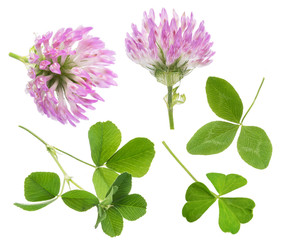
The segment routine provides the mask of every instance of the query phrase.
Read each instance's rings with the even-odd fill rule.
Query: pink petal
[[[36,77],[35,69],[32,67],[31,66],[28,70],[28,76],[33,79],[37,78]]]
[[[51,64],[49,68],[51,72],[58,74],[61,74],[60,68],[60,64],[56,62],[52,64],[52,66]]]
[[[48,65],[52,64],[51,63],[51,62],[47,60],[44,60],[40,62],[39,68],[42,70],[47,70],[48,69]]]
[[[73,67],[75,68],[72,68],[70,72],[75,75],[80,77],[85,78],[89,80],[90,80],[90,77],[88,73],[81,68],[77,67]]]
[[[32,63],[37,63],[37,62],[39,58],[40,57],[36,54],[32,52],[29,54],[29,62]]]

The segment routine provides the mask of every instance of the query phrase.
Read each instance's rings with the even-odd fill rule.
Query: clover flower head
[[[195,31],[196,22],[192,13],[190,17],[183,14],[180,19],[177,13],[173,9],[173,16],[171,20],[168,19],[168,15],[165,9],[162,9],[160,16],[160,22],[157,26],[155,22],[155,14],[153,9],[150,9],[149,14],[144,12],[141,32],[139,31],[136,25],[132,24],[132,34],[127,34],[125,41],[127,54],[130,59],[148,69],[156,77],[158,81],[168,86],[173,85],[191,71],[195,68],[207,65],[212,62],[211,57],[216,53],[211,50],[213,44],[210,40],[210,34],[205,31],[204,23],[203,20]],[[175,75],[170,79],[166,80],[165,72],[171,72]]]
[[[11,55],[25,63],[28,69],[28,75],[32,80],[28,82],[26,90],[34,99],[39,111],[47,116],[64,124],[68,122],[74,126],[81,119],[88,119],[84,114],[86,109],[95,109],[93,104],[99,100],[104,101],[95,90],[96,87],[103,88],[107,88],[112,85],[116,85],[114,78],[118,76],[106,67],[114,62],[114,52],[109,50],[105,49],[105,44],[99,38],[88,35],[89,31],[93,28],[81,26],[74,30],[72,28],[60,29],[54,34],[49,32],[41,36],[36,37],[35,44],[31,49],[28,57],[20,57],[14,54]]]
[[[168,90],[168,94],[164,98],[167,105],[169,114],[170,128],[174,130],[173,115],[173,105],[185,102],[186,98],[184,94],[180,95],[177,91],[178,87],[172,87],[195,68],[207,65],[212,62],[211,57],[216,53],[210,49],[214,43],[210,41],[210,34],[205,30],[204,21],[201,22],[197,28],[193,14],[189,17],[183,14],[180,19],[178,15],[173,9],[173,15],[172,20],[168,19],[168,15],[165,9],[160,12],[160,23],[156,25],[154,9],[150,9],[149,14],[144,12],[141,31],[136,25],[132,23],[132,34],[127,33],[125,41],[127,55],[131,60],[149,70],[151,74],[155,76],[157,81],[167,86]]]

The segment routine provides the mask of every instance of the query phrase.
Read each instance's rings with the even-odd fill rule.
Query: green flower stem
[[[28,63],[28,58],[27,57],[23,57],[18,55],[11,52],[10,51],[9,56],[20,61],[24,63]]]
[[[265,78],[263,78],[258,90],[256,95],[251,105],[242,119],[240,123],[241,126],[245,118],[253,106],[258,96],[262,86],[264,82]]]
[[[172,96],[172,88],[173,88],[172,86],[168,86],[168,99],[167,103],[168,111],[169,119],[170,129],[172,129],[173,131],[174,127],[173,111]]]
[[[198,181],[190,172],[182,163],[175,155],[168,146],[164,140],[162,143],[168,151],[178,163],[187,173],[195,182],[199,182]]]

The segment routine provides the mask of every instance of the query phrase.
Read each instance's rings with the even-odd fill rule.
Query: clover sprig
[[[239,188],[247,184],[247,180],[243,177],[237,174],[230,174],[226,175],[221,173],[208,173],[207,176],[210,181],[215,188],[218,194],[213,193],[204,183],[198,181],[171,150],[167,144],[163,141],[165,147],[174,158],[182,167],[192,179],[195,182],[189,186],[186,192],[185,198],[187,202],[183,207],[182,212],[183,218],[184,216],[188,222],[193,222],[199,219],[216,200],[218,200],[219,208],[219,226],[223,232],[228,232],[235,234],[239,231],[240,225],[249,222],[253,216],[253,209],[255,205],[254,201],[248,198],[243,198],[239,197],[235,198],[227,198],[222,196]]]
[[[95,165],[88,163],[77,158],[70,154],[55,147],[51,146],[35,134],[26,128],[21,127],[30,133],[42,142],[57,164],[64,176],[62,184],[58,175],[52,172],[33,172],[25,179],[24,186],[24,195],[29,204],[14,203],[16,206],[28,211],[35,211],[47,206],[55,201],[60,197],[66,205],[72,209],[81,212],[97,207],[98,213],[95,229],[101,224],[103,231],[108,235],[112,237],[120,235],[123,228],[123,218],[132,221],[136,220],[144,215],[146,211],[147,204],[144,198],[138,194],[129,194],[132,186],[132,177],[142,177],[147,173],[155,154],[154,145],[151,141],[145,138],[136,138],[130,141],[117,151],[121,141],[121,132],[111,121],[99,122],[92,126],[88,133],[92,159]],[[96,195],[90,192],[85,190],[80,186],[68,175],[59,162],[57,152],[64,153],[82,163],[95,168],[93,176],[93,183]],[[66,182],[69,186],[69,191],[64,192]],[[75,185],[76,189],[71,189],[71,184]]]

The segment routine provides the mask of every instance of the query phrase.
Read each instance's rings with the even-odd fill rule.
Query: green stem
[[[69,175],[68,175],[59,162],[56,154],[55,148],[51,146],[47,145],[47,149],[48,151],[51,155],[62,172],[64,176],[65,181],[67,181],[73,183],[77,188],[82,189],[83,189],[82,187],[77,184],[77,183],[73,181]]]
[[[96,168],[96,166],[88,163],[68,153],[58,148],[54,147],[52,147],[58,151],[67,155],[70,157],[71,157],[80,162],[85,164],[86,165],[90,166],[94,168]],[[45,145],[48,146],[48,144],[42,139],[35,134],[33,132],[26,128],[22,126],[18,126],[21,128],[25,130],[35,137],[39,140]]]
[[[33,132],[26,128],[20,125],[19,127],[25,130],[35,137],[39,140],[45,145],[47,146],[48,144],[42,139],[35,134]]]
[[[73,182],[73,186],[74,185],[78,188],[82,190],[84,189],[71,179],[69,180],[72,184]]]
[[[63,184],[61,190],[58,196],[58,197],[61,196],[64,190],[65,185],[66,181],[65,179],[63,182]]]
[[[251,105],[242,119],[240,123],[241,126],[245,118],[253,106],[258,96],[262,86],[264,82],[265,78],[263,78],[258,90],[256,95]]]
[[[74,184],[74,185],[80,189],[84,189],[83,188],[79,186],[76,182],[73,181],[69,175],[68,175],[59,162],[57,157],[56,150],[58,150],[58,149],[48,144],[42,139],[34,133],[28,129],[22,126],[18,126],[21,128],[25,130],[35,137],[39,140],[46,146],[47,150],[51,155],[62,172],[64,176],[64,181],[70,182]],[[80,160],[69,154],[61,150],[60,150],[61,152],[66,154],[74,158],[79,161],[89,165],[90,164],[83,162],[85,161]]]
[[[56,150],[74,159],[86,165],[90,166],[94,168],[98,168],[96,166],[88,163],[70,154],[58,148],[54,147]]]
[[[178,163],[187,173],[195,182],[199,182],[198,181],[190,172],[182,163],[175,155],[169,147],[165,142],[164,140],[163,142],[162,142],[165,147],[168,151],[174,158]],[[213,194],[218,200],[219,198],[220,197],[211,191],[212,195]]]
[[[168,103],[167,101],[168,111],[169,119],[170,129],[173,130],[174,128],[173,110],[172,99],[172,86],[168,86]]]
[[[60,169],[64,175],[65,179],[68,180],[69,178],[69,176],[65,171],[59,162],[54,148],[52,146],[48,145],[46,146],[48,151],[51,155]]]
[[[198,181],[190,172],[182,163],[175,155],[168,146],[164,140],[162,143],[168,151],[178,163],[187,173],[195,182],[199,182]]]
[[[11,52],[10,51],[9,56],[24,63],[28,63],[28,61],[27,57],[23,57]]]

